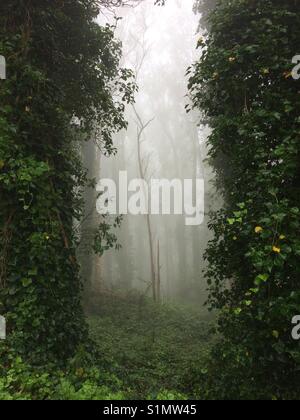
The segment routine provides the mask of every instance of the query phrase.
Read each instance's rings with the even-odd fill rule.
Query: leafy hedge
[[[206,253],[209,266],[207,277],[210,287],[210,305],[221,310],[219,325],[224,338],[215,351],[208,395],[224,398],[291,398],[299,396],[298,386],[300,382],[300,345],[291,338],[291,319],[300,312],[300,236],[300,150],[299,146],[300,126],[300,83],[292,78],[292,59],[299,51],[300,27],[300,2],[289,0],[233,0],[219,1],[210,20],[208,38],[198,40],[203,49],[202,57],[191,70],[190,89],[195,107],[202,110],[204,119],[209,121],[212,131],[209,140],[211,162],[217,172],[217,184],[224,197],[224,207],[211,216],[210,227],[215,235]]]

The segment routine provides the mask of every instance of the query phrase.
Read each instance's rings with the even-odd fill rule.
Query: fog
[[[206,286],[203,272],[205,265],[203,255],[210,237],[207,224],[209,210],[217,205],[217,199],[214,193],[212,173],[206,161],[206,140],[209,130],[200,123],[200,115],[185,110],[189,103],[186,70],[199,57],[200,51],[195,48],[198,38],[199,16],[193,13],[193,0],[172,0],[164,7],[153,7],[153,0],[148,0],[133,8],[128,7],[115,10],[118,17],[117,37],[122,41],[123,49],[122,66],[133,70],[138,87],[135,105],[126,107],[127,129],[117,134],[114,139],[114,145],[118,152],[115,156],[105,157],[92,142],[83,147],[84,161],[89,170],[89,175],[98,179],[114,179],[118,185],[119,171],[127,171],[129,180],[142,177],[148,184],[153,179],[183,180],[188,179],[205,179],[205,221],[200,226],[186,226],[186,215],[149,215],[125,215],[120,229],[115,231],[120,249],[107,251],[101,258],[92,256],[84,247],[85,240],[82,241],[81,252],[83,275],[88,281],[86,288],[87,294],[104,293],[125,293],[137,291],[143,295],[152,296],[155,300],[203,303],[206,299]],[[90,237],[89,231],[100,217],[96,212],[96,191],[85,193],[88,204],[86,210],[87,216],[83,224],[83,230],[86,240]],[[101,20],[112,20],[114,16],[100,16]]]

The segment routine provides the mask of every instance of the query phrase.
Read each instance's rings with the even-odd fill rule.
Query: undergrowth
[[[41,367],[29,366],[20,357],[10,354],[0,358],[5,361],[0,368],[0,400],[27,400],[123,400],[134,399],[169,400],[202,398],[201,378],[205,379],[208,354],[212,342],[211,319],[205,312],[193,307],[178,307],[174,305],[155,305],[149,300],[135,296],[129,296],[125,298],[105,297],[93,305],[93,310],[88,313],[90,328],[90,340],[85,347],[79,347],[76,356],[61,366],[50,364]],[[6,353],[3,347],[2,354]]]

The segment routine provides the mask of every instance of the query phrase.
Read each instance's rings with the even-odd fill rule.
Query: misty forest
[[[300,145],[300,20],[300,1],[294,0],[4,0],[0,5],[0,163],[0,400],[296,400],[300,398],[300,267]],[[175,181],[170,185],[171,203],[169,211],[148,211],[146,186],[153,180]],[[176,211],[176,185],[187,186],[186,179],[191,181],[193,197],[188,197],[194,213]],[[123,212],[124,173],[128,181],[137,180],[136,187],[125,192],[135,212]],[[202,207],[197,220],[197,197]],[[102,187],[105,182],[117,188]],[[103,211],[115,207],[115,212]]]

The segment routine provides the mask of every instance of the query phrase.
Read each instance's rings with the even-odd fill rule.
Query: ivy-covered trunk
[[[1,240],[0,259],[0,313],[7,318],[8,333],[5,349],[17,351],[25,358],[37,362],[69,357],[86,336],[86,327],[81,306],[81,284],[75,253],[78,239],[73,230],[74,219],[82,218],[82,191],[88,181],[76,151],[81,148],[75,142],[90,137],[97,126],[101,124],[101,132],[96,140],[108,154],[112,151],[111,133],[126,126],[123,118],[124,100],[130,101],[133,88],[127,81],[130,76],[128,72],[119,69],[120,45],[114,38],[112,26],[101,27],[94,22],[100,8],[97,1],[51,0],[40,1],[30,0],[7,0],[0,8],[0,52],[7,60],[7,80],[0,80],[0,219]],[[113,101],[112,92],[122,85],[123,91],[120,102]]]
[[[293,78],[293,58],[299,51],[300,29],[300,1],[288,0],[234,0],[229,2],[219,1],[209,23],[210,32],[208,38],[198,40],[203,52],[201,60],[195,64],[190,82],[190,86],[195,106],[201,109],[210,122],[212,133],[209,139],[211,149],[210,157],[218,176],[218,185],[226,200],[225,207],[213,215],[210,226],[216,237],[211,242],[206,255],[209,265],[207,276],[210,286],[210,302],[213,307],[221,310],[220,331],[225,339],[217,346],[211,382],[218,398],[292,398],[298,396],[300,354],[299,345],[291,336],[293,317],[299,313],[300,303],[300,242],[299,238],[300,222],[299,176],[300,172],[299,138],[300,128],[300,81]]]

